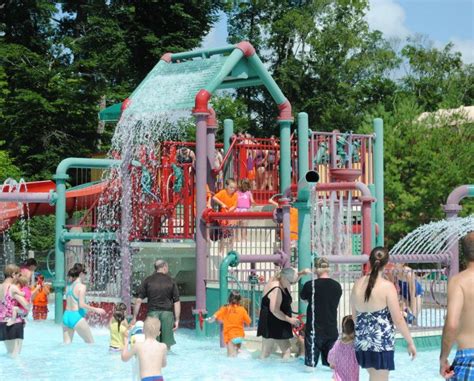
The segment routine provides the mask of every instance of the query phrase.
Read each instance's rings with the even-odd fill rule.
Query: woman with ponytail
[[[369,261],[371,269],[370,274],[362,277],[354,284],[351,297],[352,312],[355,323],[355,347],[357,360],[360,366],[368,370],[370,381],[381,381],[388,380],[390,370],[394,370],[394,357],[395,327],[398,329],[408,343],[408,352],[414,360],[416,353],[416,349],[407,325],[400,311],[397,291],[393,283],[383,278],[383,271],[389,260],[388,251],[382,247],[375,247],[370,254]]]

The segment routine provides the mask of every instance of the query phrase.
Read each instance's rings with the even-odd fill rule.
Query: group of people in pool
[[[351,295],[352,315],[345,316],[342,322],[342,335],[338,338],[337,325],[337,309],[342,292],[340,284],[330,277],[329,261],[319,257],[314,266],[317,278],[304,284],[299,296],[308,302],[306,325],[303,333],[305,364],[312,367],[316,366],[320,356],[323,364],[334,368],[334,379],[347,381],[358,380],[360,367],[367,369],[371,381],[388,380],[389,372],[394,369],[395,327],[407,342],[408,353],[415,359],[416,349],[399,303],[399,290],[384,274],[389,258],[388,250],[377,246],[369,255],[370,273],[357,280],[353,286]],[[448,308],[443,332],[440,359],[440,373],[444,378],[459,381],[474,380],[474,232],[470,232],[463,240],[463,250],[467,263],[466,269],[450,279],[448,287]],[[280,271],[264,288],[257,334],[262,337],[261,358],[268,357],[276,344],[286,359],[290,354],[290,340],[295,334],[300,334],[301,318],[292,316],[290,288],[302,275],[310,273],[308,269],[298,273],[294,268],[287,268]],[[0,286],[0,341],[4,341],[8,352],[12,355],[20,353],[23,337],[24,317],[20,313],[14,323],[7,325],[11,317],[13,306],[17,304],[29,309],[28,303],[15,283],[15,278],[32,271],[27,268],[21,269],[14,265],[7,265],[5,269],[5,280]],[[88,343],[93,343],[92,335],[85,317],[86,312],[105,314],[104,310],[85,303],[86,286],[82,283],[86,271],[82,264],[76,264],[68,271],[68,284],[66,290],[66,307],[63,321],[64,343],[71,343],[75,331]],[[121,357],[125,361],[134,356],[138,356],[141,376],[144,380],[162,380],[161,370],[166,364],[166,350],[171,346],[156,341],[160,334],[163,315],[148,316],[144,324],[144,341],[128,349],[128,331],[123,332],[124,344]],[[244,336],[243,325],[251,322],[244,307],[240,306],[240,294],[232,292],[228,303],[207,321],[220,320],[224,325],[224,338],[228,346],[228,353],[231,357],[238,353]],[[157,273],[145,280],[144,284],[166,285],[170,296],[170,316],[178,314],[178,320],[169,321],[170,331],[178,327],[180,307],[175,284],[168,279],[166,262],[159,259],[155,265]],[[457,353],[451,365],[447,359],[454,343],[457,343]],[[141,297],[149,296],[146,290]],[[134,321],[139,308],[134,313]]]

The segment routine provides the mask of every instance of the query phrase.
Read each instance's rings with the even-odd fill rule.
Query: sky
[[[407,37],[421,34],[429,39],[438,48],[443,48],[448,42],[453,42],[456,50],[461,52],[463,61],[467,63],[474,63],[474,0],[370,0],[370,9],[366,17],[371,28],[382,31],[385,37],[389,39],[399,39],[403,42]],[[222,14],[219,21],[205,38],[202,47],[211,48],[226,45],[227,29],[227,21],[226,16]]]

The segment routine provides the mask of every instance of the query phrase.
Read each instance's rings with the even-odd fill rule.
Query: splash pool
[[[96,328],[92,330],[97,343],[86,346],[78,336],[71,346],[62,345],[62,330],[51,320],[43,322],[29,321],[25,329],[25,339],[21,355],[15,359],[7,358],[3,344],[0,348],[0,379],[56,381],[81,380],[132,380],[132,363],[122,363],[119,356],[107,353],[109,334],[105,328]],[[258,380],[281,381],[291,379],[297,381],[331,380],[331,371],[326,368],[318,368],[313,372],[308,373],[298,359],[284,364],[276,356],[264,361],[253,358],[251,353],[243,353],[241,358],[230,359],[226,357],[226,350],[218,347],[218,338],[196,339],[192,330],[180,329],[176,336],[177,344],[168,358],[168,365],[164,370],[165,381],[217,380],[222,381]],[[439,379],[437,372],[439,351],[421,351],[415,361],[411,362],[405,352],[399,351],[396,354],[396,371],[391,373],[391,380],[413,380],[422,381]],[[366,372],[361,370],[361,380],[368,380]]]

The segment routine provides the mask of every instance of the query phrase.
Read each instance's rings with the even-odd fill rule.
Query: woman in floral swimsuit
[[[400,311],[397,291],[393,283],[383,278],[384,267],[389,262],[389,254],[385,248],[377,247],[372,250],[369,259],[371,270],[370,274],[362,277],[354,284],[351,297],[352,311],[355,318],[355,347],[357,360],[360,366],[368,370],[370,377],[370,381],[388,380],[389,371],[394,369],[394,353],[395,325],[407,342],[409,354],[415,359],[416,349],[407,325]]]

